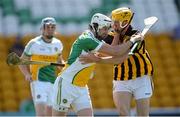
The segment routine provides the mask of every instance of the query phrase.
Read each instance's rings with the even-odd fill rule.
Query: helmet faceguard
[[[106,27],[110,29],[111,28],[111,24],[112,22],[110,18],[105,15],[104,15],[100,13],[95,13],[97,14],[94,14],[91,20],[90,26],[95,33],[95,36],[99,36],[98,35],[99,30],[105,27]]]
[[[43,19],[42,19],[41,23],[41,27],[42,33],[45,37],[46,36],[47,39],[52,39],[53,38],[53,34],[47,35],[49,34],[45,34],[44,30],[46,25],[55,25],[56,27],[56,20],[52,17],[47,17]]]
[[[123,28],[127,27],[131,22],[132,19],[134,14],[131,10],[132,9],[125,7],[121,7],[123,8],[119,8],[112,11],[111,16],[113,21],[119,21],[120,27]]]
[[[42,18],[41,24],[41,28],[44,28],[45,25],[50,25],[48,24],[56,25],[56,20],[52,17],[47,17],[43,19]]]

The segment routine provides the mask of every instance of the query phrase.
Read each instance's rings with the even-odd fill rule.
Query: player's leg
[[[137,115],[140,116],[149,116],[150,106],[150,98],[152,95],[153,86],[151,81],[151,77],[146,75],[141,78],[137,78],[136,82],[134,84],[137,86],[134,92],[134,96],[136,101]]]
[[[136,100],[137,116],[149,116],[150,108],[150,98],[143,98],[145,99],[140,99]]]
[[[49,82],[47,82],[47,93],[46,91],[47,97],[47,105],[45,107],[45,115],[48,116],[52,116],[52,111],[53,97],[53,85],[55,85]]]
[[[64,79],[60,77],[58,77],[55,82],[53,88],[52,105],[53,103],[52,110],[52,116],[66,116],[69,108],[70,108],[70,104],[72,103],[73,97],[71,96],[73,88],[72,88],[70,83],[66,81],[62,80]]]
[[[52,106],[46,105],[45,108],[45,115],[48,116],[52,116]]]
[[[35,102],[34,104],[35,108],[36,116],[45,116],[45,104],[41,103],[37,103]]]
[[[114,91],[113,96],[114,103],[118,111],[121,116],[130,116],[130,108],[132,96],[132,94],[128,92],[115,92]]]
[[[118,111],[121,116],[130,116],[130,108],[132,96],[132,94],[128,87],[128,81],[113,81],[113,100],[116,107]]]
[[[130,89],[129,85],[131,85],[131,81],[113,81],[113,100],[116,107],[118,111],[121,116],[130,116],[131,105],[132,93],[131,89]]]
[[[45,114],[45,109],[47,98],[45,94],[45,92],[44,87],[45,87],[43,83],[38,81],[34,81],[32,82],[31,83],[31,91],[32,95],[35,108],[36,114],[38,116],[44,116]]]
[[[76,87],[77,92],[78,92],[80,93],[78,97],[78,98],[73,101],[72,106],[74,110],[77,114],[79,116],[93,116],[93,112],[91,99],[89,94],[88,87],[83,87],[85,88],[80,87]]]

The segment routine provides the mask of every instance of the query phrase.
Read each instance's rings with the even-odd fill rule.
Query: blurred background
[[[180,0],[0,0],[0,68],[1,66],[0,75],[0,115],[34,115],[34,109],[30,92],[29,83],[23,79],[24,77],[17,66],[8,66],[5,61],[8,53],[13,51],[20,55],[21,55],[22,51],[29,40],[40,34],[40,23],[42,18],[49,16],[55,17],[57,21],[57,31],[56,35],[62,42],[64,46],[63,57],[66,61],[72,44],[76,38],[83,30],[87,29],[88,25],[93,14],[98,12],[110,15],[112,10],[123,6],[130,7],[135,13],[133,21],[133,26],[141,31],[144,27],[143,19],[154,15],[160,19],[146,36],[146,45],[154,65],[155,71],[153,79],[155,88],[153,96],[151,100],[151,115],[180,115],[180,41]],[[117,115],[112,98],[112,87],[113,73],[112,71],[113,65],[97,65],[94,79],[89,82],[91,96],[96,115]],[[132,115],[135,115],[134,100],[132,103]]]

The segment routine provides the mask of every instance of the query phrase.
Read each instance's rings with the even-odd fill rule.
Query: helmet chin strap
[[[95,29],[93,25],[92,28],[96,38],[97,38],[98,33],[96,27]]]
[[[99,36],[98,37],[98,32],[99,30],[97,25],[97,27],[93,26],[91,26],[93,30],[95,37],[98,38]]]
[[[98,39],[100,37],[98,33],[99,28],[98,30],[97,28],[97,30],[95,30],[95,37]]]

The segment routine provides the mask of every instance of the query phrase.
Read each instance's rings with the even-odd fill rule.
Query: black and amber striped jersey
[[[133,55],[130,55],[124,62],[120,64],[114,65],[114,71],[113,69],[114,75],[114,80],[128,80],[135,79],[144,75],[153,75],[153,65],[151,61],[148,53],[146,49],[145,48],[145,41],[142,41],[142,42],[138,48]],[[137,30],[132,30],[134,29],[130,26],[125,35],[121,41],[124,42],[124,41],[128,41],[132,35],[138,32]]]

